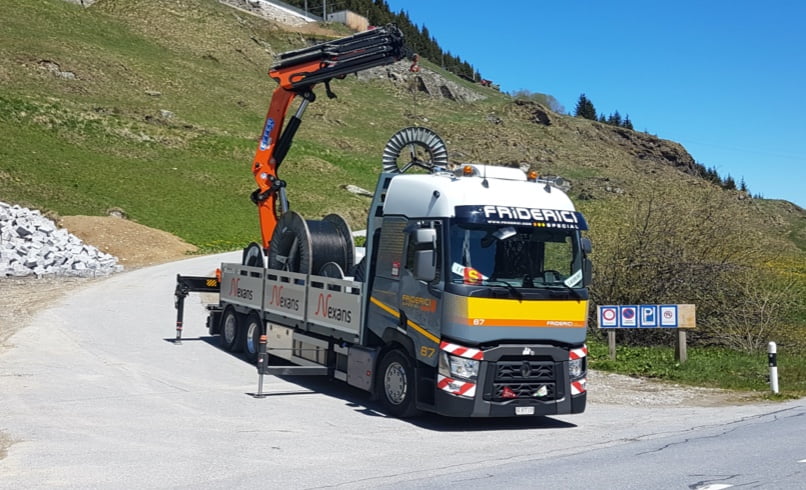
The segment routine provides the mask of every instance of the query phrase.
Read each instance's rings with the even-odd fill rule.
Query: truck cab
[[[368,252],[371,262],[366,287],[369,293],[366,316],[367,344],[398,349],[411,358],[411,380],[417,379],[413,406],[454,416],[487,416],[536,415],[583,412],[585,405],[585,337],[587,324],[590,242],[580,234],[588,226],[565,193],[551,182],[527,175],[519,169],[482,165],[464,165],[454,170],[436,169],[429,174],[382,174],[368,221]]]

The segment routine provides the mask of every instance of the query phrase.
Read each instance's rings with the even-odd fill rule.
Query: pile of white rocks
[[[40,211],[0,202],[0,277],[53,276],[93,277],[106,275],[123,270],[116,257],[105,253],[90,245],[84,244],[81,240],[64,229],[59,228],[49,219],[43,216]]]

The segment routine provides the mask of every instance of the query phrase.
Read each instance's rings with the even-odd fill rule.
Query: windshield
[[[518,227],[510,226],[453,224],[450,228],[450,280],[455,284],[499,285],[528,288],[579,288],[583,287],[582,260],[579,244],[579,231],[570,229],[551,229],[540,227]]]

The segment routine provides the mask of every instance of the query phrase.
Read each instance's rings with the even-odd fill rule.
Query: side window
[[[554,270],[565,276],[571,274],[572,261],[573,259],[572,252],[572,248],[569,242],[571,237],[566,237],[566,242],[547,242],[544,244],[545,248],[544,263],[543,270]]]

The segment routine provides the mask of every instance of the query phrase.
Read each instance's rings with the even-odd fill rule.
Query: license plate
[[[531,406],[519,406],[515,407],[515,414],[518,415],[533,415],[535,410],[535,407]]]

